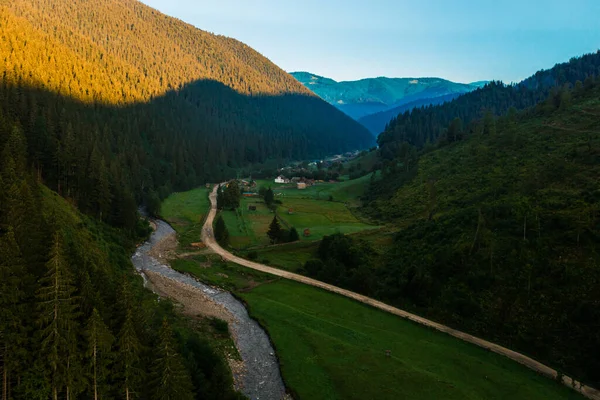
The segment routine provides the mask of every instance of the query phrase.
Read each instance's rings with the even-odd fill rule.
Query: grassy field
[[[179,241],[182,248],[187,248],[191,243],[200,241],[200,237],[203,219],[208,212],[210,207],[210,203],[208,197],[209,189],[202,187],[190,191],[171,194],[161,205],[161,216],[168,221],[177,232]]]
[[[419,326],[394,316],[331,293],[290,281],[282,280],[262,285],[239,295],[248,303],[252,315],[260,320],[267,329],[276,347],[285,381],[300,399],[545,399],[577,399],[581,397],[572,391],[505,358],[451,337]],[[385,357],[385,350],[391,350],[391,357]]]
[[[275,344],[286,384],[301,399],[533,399],[576,399],[581,397],[550,380],[542,377],[509,360],[446,335],[438,333],[343,297],[297,283],[288,281],[222,261],[215,255],[199,255],[190,258],[173,260],[172,266],[179,271],[189,273],[209,284],[222,287],[237,294],[245,300],[252,315],[265,326]],[[294,270],[312,256],[319,243],[306,241],[258,250],[259,260],[268,259],[270,264]],[[173,216],[179,231],[189,231],[198,208],[191,212],[186,207],[197,207],[203,197],[198,191],[194,196],[177,198],[165,209]],[[390,237],[385,230],[362,231],[356,235],[377,245],[388,246]],[[269,220],[273,215],[265,207],[247,220],[256,224],[261,214]],[[391,357],[385,357],[385,350],[391,350]],[[326,205],[332,202],[311,200]],[[239,234],[247,228],[239,227]]]
[[[296,227],[301,236],[300,241],[312,241],[319,240],[324,236],[339,232],[344,233],[352,233],[375,228],[374,226],[361,221],[342,203],[323,200],[318,200],[308,197],[298,197],[283,195],[275,197],[284,203],[279,206],[277,212],[284,228]],[[274,215],[259,198],[243,198],[239,209],[235,211],[225,211],[221,213],[224,219],[230,234],[230,242],[231,246],[238,249],[253,246],[265,246],[269,244],[269,240],[266,234]],[[310,236],[304,237],[302,233],[305,228],[310,229]],[[248,211],[249,204],[257,207],[256,211]],[[290,208],[294,211],[289,213]]]
[[[298,190],[294,184],[276,184],[271,181],[257,181],[258,186],[272,187],[275,193],[281,193],[276,198],[280,199],[297,198],[319,200],[329,200],[330,195],[335,202],[340,202],[347,203],[351,206],[355,206],[361,203],[359,199],[368,188],[372,176],[369,174],[355,180],[332,183],[328,182],[318,183],[312,186],[302,190]]]

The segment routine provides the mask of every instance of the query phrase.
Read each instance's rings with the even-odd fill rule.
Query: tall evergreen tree
[[[0,368],[2,372],[2,400],[12,398],[9,389],[11,375],[16,372],[20,366],[20,355],[23,343],[23,316],[24,308],[22,303],[24,294],[22,288],[24,281],[22,260],[19,248],[16,242],[11,228],[0,238],[0,362]]]
[[[173,337],[173,333],[166,319],[164,319],[159,337],[159,342],[156,346],[156,358],[153,364],[152,371],[152,398],[155,400],[194,400],[193,387],[189,374],[185,369],[180,355],[177,350],[175,341]]]
[[[283,233],[283,231],[276,215],[275,215],[271,223],[270,223],[267,235],[269,237],[272,244],[279,242],[282,237]]]
[[[267,205],[269,205],[273,204],[274,200],[274,195],[273,191],[271,187],[269,187],[266,191],[264,195],[264,200]]]
[[[230,209],[232,210],[238,208],[240,204],[241,198],[241,193],[239,185],[237,180],[233,180],[228,183],[227,187],[224,191],[223,199],[224,205],[223,203],[224,208]]]
[[[223,189],[222,188],[220,184],[217,190],[217,209],[219,210],[223,210],[225,202]]]
[[[87,323],[85,334],[87,341],[87,348],[86,355],[88,359],[88,373],[91,379],[93,391],[93,396],[94,400],[104,397],[101,393],[106,392],[104,388],[104,383],[108,375],[108,367],[112,360],[111,348],[114,338],[108,327],[105,324],[97,310],[94,309]]]
[[[40,325],[41,347],[43,356],[46,361],[47,374],[51,383],[53,400],[57,400],[59,391],[65,389],[67,398],[73,393],[76,371],[76,331],[77,305],[73,296],[75,289],[72,283],[71,274],[64,256],[63,245],[60,232],[55,232],[49,260],[46,265],[47,273],[40,281],[41,286],[38,292],[38,300],[39,314],[38,321]]]
[[[127,309],[125,319],[118,336],[118,350],[117,355],[118,359],[117,364],[119,375],[123,383],[122,389],[126,400],[133,399],[136,395],[136,390],[141,378],[142,374],[140,367],[141,344],[136,333],[131,309]]]
[[[215,239],[223,246],[228,244],[229,234],[228,230],[223,219],[221,215],[220,214],[215,222],[215,230],[214,228]]]

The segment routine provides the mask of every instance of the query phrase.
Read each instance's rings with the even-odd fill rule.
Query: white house
[[[277,183],[286,183],[286,179],[289,182],[286,178],[282,176],[277,176],[279,177],[275,178],[274,182]]]

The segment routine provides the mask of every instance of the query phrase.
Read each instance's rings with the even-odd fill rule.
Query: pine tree
[[[0,355],[2,375],[2,399],[5,400],[11,397],[9,386],[10,375],[19,368],[19,355],[23,342],[23,306],[22,302],[24,294],[22,290],[23,270],[22,260],[19,248],[16,242],[11,228],[9,227],[7,232],[0,237]]]
[[[72,283],[71,275],[63,253],[63,245],[60,232],[55,232],[49,260],[46,264],[47,273],[40,281],[41,286],[38,292],[38,300],[39,314],[38,321],[40,325],[41,343],[42,354],[46,361],[47,372],[52,386],[52,395],[54,400],[58,399],[58,393],[64,386],[68,398],[73,391],[73,386],[75,381],[74,370],[76,366],[76,340],[75,335],[76,329],[77,305],[73,296],[75,289]]]
[[[227,245],[228,243],[229,237],[229,233],[226,226],[224,221],[221,215],[220,214],[215,222],[215,231],[214,229],[215,238],[219,244],[223,245]]]
[[[299,235],[295,227],[292,227],[289,232],[289,240],[290,242],[294,242],[299,240]]]
[[[220,184],[217,190],[217,208],[218,210],[222,210],[224,206],[224,200],[225,202],[223,190]]]
[[[154,361],[152,370],[153,378],[153,399],[158,400],[190,400],[194,398],[193,391],[193,386],[188,372],[184,367],[181,357],[177,350],[172,331],[166,319],[164,319],[160,333],[159,342],[156,347],[157,358]]]
[[[86,326],[85,334],[87,341],[87,350],[86,355],[88,358],[88,367],[93,389],[93,396],[94,400],[100,399],[104,383],[108,374],[108,366],[110,365],[112,357],[111,350],[114,339],[109,329],[105,324],[97,309],[94,308]]]
[[[118,336],[118,365],[119,375],[123,381],[123,389],[126,400],[130,400],[134,395],[142,373],[139,367],[140,360],[141,344],[137,336],[135,328],[131,309],[127,309],[125,319]]]
[[[283,232],[276,215],[275,215],[270,225],[267,234],[270,239],[272,245],[276,243],[281,239]]]
[[[236,180],[232,180],[228,185],[224,192],[224,208],[233,209],[231,210],[238,208],[240,204],[241,198],[241,193],[240,188]]]
[[[274,200],[274,195],[273,191],[271,187],[269,187],[266,191],[264,195],[264,200],[267,205],[269,205],[273,204]]]

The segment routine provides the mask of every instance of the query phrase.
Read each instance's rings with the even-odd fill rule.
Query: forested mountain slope
[[[114,228],[80,213],[64,199],[37,182],[34,176],[27,172],[26,141],[22,129],[6,116],[0,120],[1,134],[5,139],[0,155],[0,390],[3,399],[95,398],[122,398],[235,399],[241,396],[232,390],[232,378],[226,364],[189,322],[176,316],[167,300],[158,302],[156,297],[142,287],[142,279],[134,276],[130,260],[135,243],[148,233],[149,225],[133,220],[131,231]]]
[[[548,98],[542,103],[521,113],[512,113],[488,123],[491,128],[471,134],[458,131],[457,140],[420,153],[411,151],[408,145],[401,146],[406,156],[383,162],[381,180],[374,180],[365,199],[367,210],[374,217],[393,223],[398,229],[393,243],[380,258],[365,265],[380,265],[371,272],[374,278],[360,285],[370,294],[397,305],[416,309],[434,318],[514,348],[589,382],[596,387],[600,385],[600,334],[597,328],[600,321],[600,190],[600,82],[590,78],[586,85]]]
[[[383,111],[367,115],[357,120],[376,136],[377,136],[384,131],[390,121],[399,115],[407,111],[410,111],[416,108],[442,104],[453,100],[464,93],[453,93],[437,97],[421,99],[404,104],[385,111]]]
[[[373,140],[367,130],[311,93],[289,75],[247,46],[235,40],[206,33],[160,13],[136,1],[123,0],[18,0],[0,2],[0,53],[0,103],[4,113],[19,120],[27,139],[29,163],[48,186],[74,201],[83,210],[106,220],[122,223],[121,211],[129,212],[145,195],[147,202],[156,203],[157,193],[162,197],[170,192],[231,176],[234,168],[249,163],[261,163],[268,159],[307,158],[369,146]]]
[[[483,117],[486,112],[497,116],[505,114],[512,106],[518,110],[530,107],[545,99],[553,90],[555,95],[580,81],[582,85],[590,77],[600,75],[600,52],[572,59],[568,62],[557,65],[549,70],[540,71],[518,85],[508,86],[498,82],[493,82],[478,90],[461,96],[451,102],[440,105],[406,111],[390,121],[387,128],[381,134],[378,139],[379,146],[385,149],[384,156],[389,159],[403,142],[421,148],[427,143],[434,143],[445,134],[452,120],[459,117],[467,132],[472,132],[477,128],[471,123]]]

